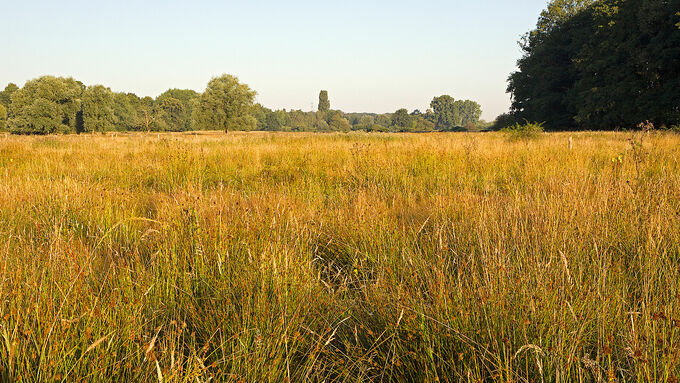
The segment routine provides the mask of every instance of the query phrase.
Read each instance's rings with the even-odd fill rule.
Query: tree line
[[[318,110],[310,112],[298,110],[273,110],[255,103],[256,92],[233,75],[223,75],[211,79],[203,93],[185,89],[170,89],[155,98],[138,96],[133,93],[114,92],[103,85],[88,86],[72,78],[45,76],[29,81],[21,88],[11,82],[0,94],[0,129],[17,134],[41,134],[122,131],[139,131],[242,130],[330,132],[345,132],[355,130],[391,132],[419,132],[479,129],[491,125],[480,120],[481,108],[478,103],[468,100],[456,100],[447,95],[434,98],[426,112],[401,110],[385,114],[363,113],[346,113],[331,108],[328,91],[320,91]]]
[[[518,63],[518,70],[510,75],[507,88],[512,96],[511,112],[500,119],[499,123],[506,125],[521,120],[544,122],[546,127],[554,130],[583,129],[610,130],[620,128],[632,128],[644,121],[650,121],[658,126],[680,125],[680,0],[553,0],[542,13],[535,29],[526,34],[520,42],[523,54]]]

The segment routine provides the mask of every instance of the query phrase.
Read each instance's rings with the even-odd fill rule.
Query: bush
[[[510,113],[503,113],[496,118],[487,128],[492,131],[499,131],[504,129],[510,127],[518,121],[517,117]]]
[[[522,140],[526,141],[537,138],[544,132],[543,123],[530,122],[525,120],[525,123],[523,124],[516,123],[501,130],[501,131],[505,133],[510,140],[514,141],[518,140]]]

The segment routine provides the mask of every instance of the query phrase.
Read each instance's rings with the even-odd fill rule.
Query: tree
[[[380,114],[375,117],[375,124],[376,124],[384,128],[390,127],[391,123],[391,118],[389,114]]]
[[[211,79],[205,91],[200,96],[197,105],[194,109],[192,118],[197,127],[201,129],[217,129],[227,131],[232,130],[254,130],[257,126],[257,120],[250,114],[252,109],[256,92],[250,89],[247,85],[239,83],[238,78],[227,74]]]
[[[435,127],[440,130],[445,130],[450,129],[456,126],[457,122],[460,118],[457,111],[453,97],[445,95],[433,98],[430,104],[433,114]]]
[[[342,116],[342,113],[338,111],[330,111],[329,116],[327,122],[330,130],[335,131],[348,132],[350,129],[350,125],[348,120]]]
[[[313,123],[313,130],[322,132],[327,131],[329,131],[329,126],[326,119],[327,112],[317,111],[318,112],[314,113],[315,119]]]
[[[5,108],[9,108],[9,106],[11,103],[11,98],[12,94],[18,90],[19,88],[16,84],[12,83],[9,83],[1,93],[0,91],[0,104],[4,105]]]
[[[113,130],[115,125],[114,100],[113,92],[108,88],[101,85],[97,85],[87,87],[82,96],[82,107],[83,131],[88,132],[105,132]]]
[[[8,120],[7,124],[11,132],[21,134],[43,134],[76,132],[78,128],[79,115],[81,111],[81,98],[84,88],[83,84],[71,78],[65,78],[50,76],[44,76],[37,79],[28,81],[23,87],[12,94]]]
[[[142,129],[148,132],[152,130],[159,130],[157,122],[158,117],[158,113],[154,107],[154,100],[148,96],[141,99],[137,111],[137,125]]]
[[[316,112],[304,112],[300,110],[292,110],[289,114],[291,129],[295,131],[313,131],[316,120]]]
[[[356,128],[361,130],[365,130],[367,131],[371,129],[375,123],[375,119],[373,116],[367,115],[363,115],[365,116],[360,117],[357,126],[356,124]]]
[[[390,126],[391,126],[393,130],[400,131],[409,131],[411,127],[411,117],[406,109],[401,109],[397,110],[391,117],[391,122]]]
[[[182,105],[184,117],[183,119],[174,121],[173,124],[183,124],[182,128],[178,125],[171,128],[174,130],[191,130],[191,118],[193,111],[193,107],[199,95],[196,91],[187,89],[178,89],[174,88],[168,90],[160,95],[156,99],[156,104],[162,105],[163,101],[168,98],[172,98],[180,101]]]
[[[271,111],[271,110],[267,113],[266,120],[266,125],[264,130],[273,131],[279,131],[288,129],[290,125],[290,119],[288,114],[285,110],[281,110]]]
[[[680,122],[680,33],[674,25],[680,5],[680,0],[553,0],[542,14],[536,29],[528,33],[521,42],[524,53],[518,62],[518,70],[509,76],[508,91],[512,96],[511,113],[516,120],[544,121],[548,129],[614,129],[618,127],[634,127],[642,121],[649,120],[658,125],[672,125]]]
[[[465,126],[471,124],[475,124],[479,121],[482,112],[481,107],[478,103],[470,100],[459,100],[455,102],[457,110],[458,115],[460,119],[459,124]]]
[[[253,106],[251,110],[251,115],[256,119],[257,123],[257,130],[266,130],[267,124],[267,119],[268,115],[272,112],[271,109],[265,107],[258,103]]]
[[[4,131],[6,127],[7,114],[7,110],[3,104],[0,104],[0,131]]]
[[[568,0],[553,0],[541,15],[536,29],[525,35],[520,44],[524,53],[517,63],[519,70],[510,75],[507,89],[512,99],[511,111],[519,120],[544,121],[547,127],[569,129],[575,126],[574,116],[576,112],[573,105],[567,100],[567,95],[573,88],[578,76],[575,62],[578,52],[585,43],[584,39],[589,29],[588,15],[581,13],[585,6]]]
[[[323,112],[328,112],[330,109],[330,103],[328,95],[328,92],[325,90],[321,90],[319,96],[318,111]]]
[[[411,126],[410,131],[415,132],[430,132],[434,130],[434,123],[427,120],[421,115],[411,115]]]
[[[187,120],[188,120],[184,104],[178,99],[169,96],[161,99],[158,106],[158,112],[160,113],[160,117],[163,121],[165,126],[164,130],[175,131],[183,131],[187,129]]]
[[[133,93],[114,93],[113,98],[114,103],[113,105],[113,109],[115,117],[115,129],[121,131],[128,131],[139,130],[138,122],[139,122],[137,113],[140,105],[140,99]]]

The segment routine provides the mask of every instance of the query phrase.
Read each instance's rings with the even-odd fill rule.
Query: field
[[[547,133],[536,139],[511,141],[500,133],[364,134],[229,133],[80,135],[32,137],[0,136],[0,380],[9,381],[305,382],[413,381],[418,382],[570,382],[575,381],[678,382],[680,371],[680,135],[653,133]]]

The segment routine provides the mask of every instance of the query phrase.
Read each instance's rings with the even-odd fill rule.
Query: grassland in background
[[[326,134],[211,133],[95,136],[0,137],[0,380],[31,382],[55,381],[276,382],[293,381],[566,382],[577,381],[678,382],[680,370],[680,135],[653,133],[645,136],[642,146],[630,144],[627,133],[583,133],[547,134],[533,141],[510,141],[500,134]]]

